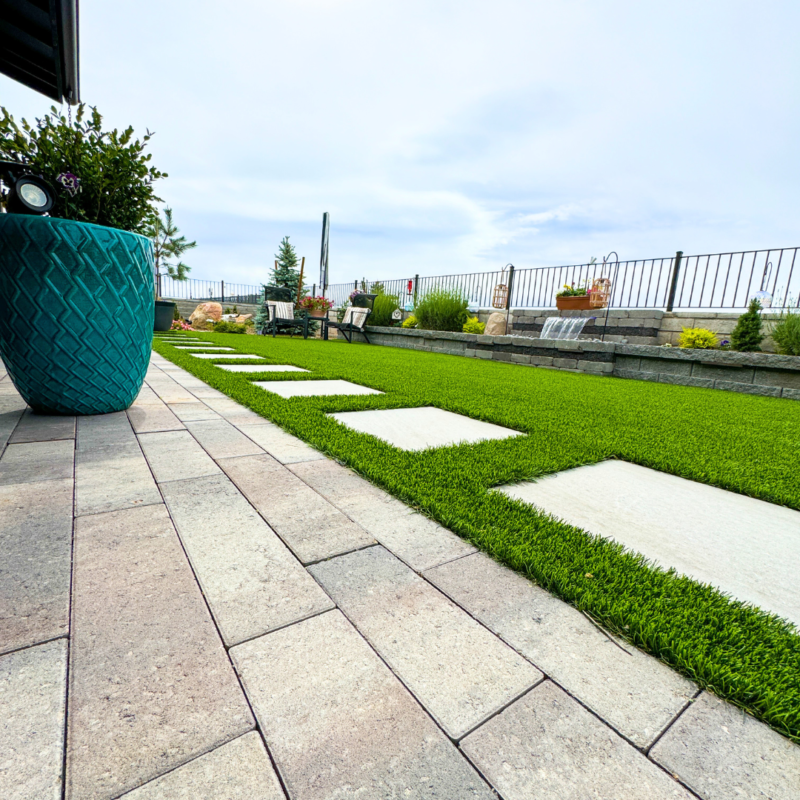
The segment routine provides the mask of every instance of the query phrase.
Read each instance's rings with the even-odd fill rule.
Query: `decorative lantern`
[[[492,307],[499,309],[504,309],[507,307],[508,295],[508,286],[504,284],[498,284],[494,289],[492,300]]]
[[[590,308],[603,308],[607,307],[610,298],[611,288],[611,281],[607,278],[594,279],[589,295],[589,302]]]

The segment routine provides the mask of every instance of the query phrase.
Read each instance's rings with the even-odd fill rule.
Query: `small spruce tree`
[[[747,312],[740,316],[731,335],[731,345],[734,350],[745,352],[759,351],[764,335],[761,331],[762,327],[762,320],[760,315],[761,305],[757,299],[752,299]]]
[[[275,257],[277,262],[276,266],[273,270],[272,281],[273,286],[290,288],[292,294],[292,302],[296,304],[298,300],[298,287],[300,276],[298,265],[299,261],[293,246],[289,243],[289,237],[285,236],[281,242],[279,250]],[[305,294],[305,286],[300,290]]]

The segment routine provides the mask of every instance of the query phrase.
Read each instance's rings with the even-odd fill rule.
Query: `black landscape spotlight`
[[[33,174],[23,165],[14,162],[0,161],[0,176],[8,187],[8,192],[6,202],[6,209],[10,213],[41,215],[47,214],[53,207],[55,203],[55,191],[43,177]]]

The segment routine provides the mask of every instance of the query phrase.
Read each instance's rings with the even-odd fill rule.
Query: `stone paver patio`
[[[537,800],[702,798],[795,800],[800,794],[800,748],[637,650],[611,637],[577,611],[290,435],[154,353],[144,389],[130,411],[101,417],[57,418],[32,415],[0,369],[0,799],[217,798],[316,800],[405,798]]]

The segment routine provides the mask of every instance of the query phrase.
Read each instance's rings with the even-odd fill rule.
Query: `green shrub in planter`
[[[691,349],[713,349],[719,347],[719,342],[716,334],[707,329],[699,328],[683,328],[682,332],[679,338],[679,347]]]
[[[740,316],[731,335],[731,346],[734,350],[744,352],[752,352],[759,351],[764,335],[761,331],[762,323],[760,313],[762,304],[756,299],[751,299],[748,310]]]
[[[436,288],[424,295],[416,304],[415,313],[418,329],[461,332],[468,318],[468,299],[457,290],[451,290]]]
[[[213,332],[218,333],[245,334],[247,325],[224,321],[219,321],[213,324]]]
[[[462,329],[464,333],[473,334],[483,334],[485,330],[486,324],[479,321],[479,317],[472,317],[467,320]]]

